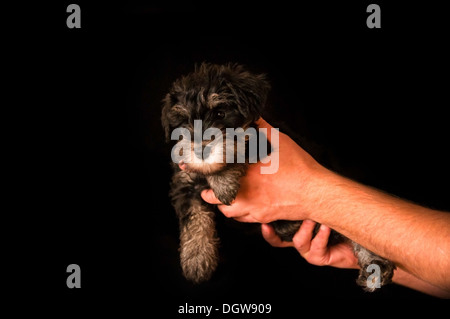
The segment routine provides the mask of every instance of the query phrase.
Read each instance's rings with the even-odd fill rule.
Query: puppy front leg
[[[195,283],[199,283],[210,279],[218,264],[218,239],[216,235],[216,231],[214,219],[214,212],[208,210],[206,205],[196,200],[192,200],[186,218],[180,222],[180,260],[184,276]]]
[[[179,219],[180,237],[180,261],[184,277],[195,283],[199,283],[210,279],[218,264],[218,244],[219,240],[217,236],[214,218],[215,215],[212,206],[202,201],[200,195],[200,190],[197,183],[192,180],[192,176],[184,172],[179,172],[174,175],[171,193],[172,203]]]
[[[360,267],[360,272],[357,280],[357,284],[363,287],[365,291],[372,292],[377,288],[379,288],[387,284],[392,282],[393,273],[397,266],[392,262],[375,254],[358,244],[352,241],[353,248],[355,255],[358,259],[358,263]],[[378,266],[379,273],[375,267],[373,267],[374,265]]]
[[[216,197],[223,203],[226,205],[230,205],[232,201],[236,198],[237,193],[240,187],[240,178],[245,175],[246,168],[244,163],[241,165],[236,165],[218,173],[206,177],[207,180]]]

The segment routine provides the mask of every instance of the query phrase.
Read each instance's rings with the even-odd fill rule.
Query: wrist
[[[309,171],[307,177],[303,179],[304,183],[303,189],[302,187],[299,205],[302,206],[300,210],[303,215],[303,219],[310,219],[320,223],[324,223],[323,216],[325,209],[324,205],[327,205],[329,199],[329,195],[333,192],[332,185],[334,185],[335,173],[318,164]]]

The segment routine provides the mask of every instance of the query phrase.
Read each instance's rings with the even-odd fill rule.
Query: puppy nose
[[[203,150],[203,146],[199,147],[194,148],[194,152],[197,158],[202,159]]]
[[[211,148],[210,146],[207,146],[203,147],[203,159],[207,159],[209,156],[211,152]]]
[[[200,147],[195,147],[194,150],[194,154],[195,154],[197,158],[202,159],[207,159],[211,153],[211,147],[207,145],[203,145]]]

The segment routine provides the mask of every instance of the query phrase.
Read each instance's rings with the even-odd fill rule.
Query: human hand
[[[201,195],[206,202],[217,205],[224,215],[242,222],[252,222],[267,223],[278,219],[291,220],[299,220],[308,219],[310,210],[308,208],[311,199],[307,197],[311,194],[311,185],[317,181],[324,168],[319,164],[287,135],[280,132],[278,141],[271,140],[271,131],[273,127],[261,118],[257,122],[258,128],[267,128],[267,138],[272,146],[272,154],[278,153],[279,163],[278,171],[273,174],[261,174],[261,167],[270,165],[259,162],[250,165],[245,176],[240,180],[240,190],[231,205],[224,205],[216,198],[212,190],[204,190]]]
[[[295,247],[302,257],[311,264],[319,266],[331,266],[339,268],[351,268],[358,269],[359,267],[351,246],[347,243],[341,243],[331,246],[332,247],[327,246],[329,236],[332,230],[327,226],[322,224],[316,236],[313,239],[313,234],[316,223],[310,220],[304,220],[300,228],[293,238],[293,242],[286,242],[281,240],[279,236],[277,236],[272,226],[268,224],[262,224],[261,232],[263,236],[268,243],[275,247]]]

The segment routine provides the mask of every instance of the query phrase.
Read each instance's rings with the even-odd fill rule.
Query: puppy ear
[[[239,103],[238,104],[239,111],[246,117],[251,117],[256,120],[260,117],[265,105],[267,98],[268,93],[270,89],[270,85],[266,78],[264,74],[255,75],[248,72],[242,72],[239,76],[237,82],[237,88],[238,94],[237,98]]]
[[[172,104],[171,97],[169,93],[168,93],[163,100],[163,104],[161,117],[161,121],[163,129],[164,129],[166,143],[170,141],[170,126],[168,114],[171,108]]]

